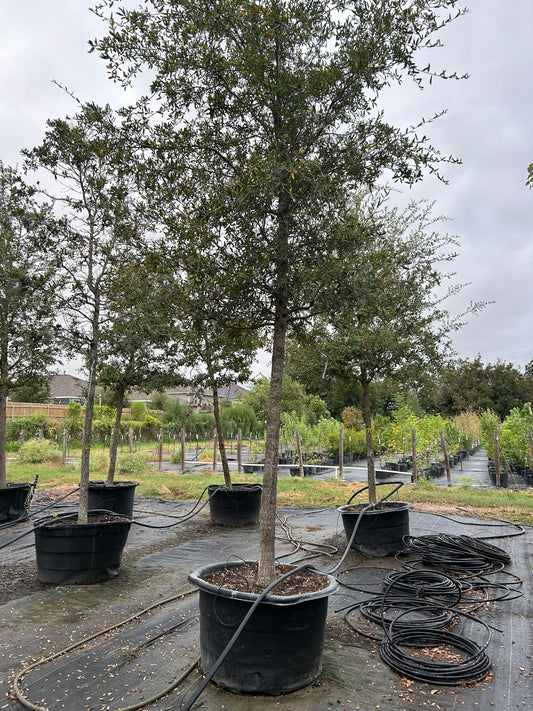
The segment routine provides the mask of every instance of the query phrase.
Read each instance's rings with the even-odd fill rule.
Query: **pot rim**
[[[33,487],[33,482],[8,482],[6,487],[2,487],[1,486],[0,491],[12,490],[12,489],[29,487],[29,488]]]
[[[407,510],[413,506],[413,502],[399,501],[383,501],[379,503],[380,508],[369,508],[363,515],[376,515],[382,513]],[[335,509],[342,514],[351,514],[358,515],[361,513],[361,509],[368,505],[368,502],[360,502],[353,504],[346,504]]]
[[[258,598],[259,594],[239,591],[214,585],[206,581],[203,577],[227,567],[237,567],[246,563],[254,564],[258,561],[240,561],[228,561],[208,564],[200,567],[189,574],[188,578],[189,582],[199,588],[199,590],[224,597],[252,603]],[[262,599],[262,603],[274,605],[288,606],[311,600],[327,597],[337,589],[338,585],[337,580],[331,575],[317,571],[321,575],[328,578],[328,586],[318,591],[309,592],[286,596],[272,594],[268,594]]]
[[[233,489],[227,489],[225,484],[212,484],[208,486],[208,490],[222,490],[231,493],[231,491],[237,490],[241,491],[244,489],[248,489],[253,490],[262,489],[262,484],[260,483],[236,482],[232,484]]]
[[[89,488],[119,488],[133,486],[135,487],[139,485],[139,482],[126,480],[121,480],[115,481],[111,484],[107,484],[107,482],[103,480],[93,480],[88,482]]]
[[[119,525],[123,523],[132,524],[134,519],[122,514],[114,514],[117,520],[109,521],[95,521],[81,524],[77,522],[78,512],[66,515],[60,519],[62,522],[61,527],[55,527],[53,524],[58,522],[58,517],[52,516],[33,522],[35,531],[42,528],[57,530],[61,530],[63,526],[65,529],[75,527],[80,530],[103,526],[110,526]],[[68,521],[72,518],[72,522]]]

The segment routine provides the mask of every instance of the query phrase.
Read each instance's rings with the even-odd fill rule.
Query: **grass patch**
[[[436,486],[430,483],[418,485],[406,484],[394,495],[393,499],[408,501],[422,508],[426,506],[447,507],[451,510],[457,507],[464,507],[476,514],[485,514],[496,518],[533,525],[533,490],[519,491],[508,489],[494,489]],[[334,508],[345,504],[355,491],[362,487],[364,483],[294,477],[283,477],[278,480],[278,506],[321,507],[325,506]],[[214,474],[206,468],[202,472],[183,474],[172,472],[151,471],[135,478],[140,482],[136,492],[140,497],[157,497],[169,500],[196,501],[208,485],[224,483],[222,474]],[[39,474],[39,489],[70,485],[74,489],[78,485],[79,474],[71,465],[43,464],[36,465],[8,463],[8,481],[33,481]],[[241,474],[233,476],[235,482],[261,483],[262,478],[254,475]],[[379,495],[383,496],[394,487],[385,485],[378,488]],[[355,501],[365,501],[367,492],[363,492]]]

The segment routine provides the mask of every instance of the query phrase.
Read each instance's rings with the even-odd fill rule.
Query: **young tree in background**
[[[56,359],[61,349],[57,331],[56,313],[57,303],[56,295],[60,285],[58,277],[58,254],[54,247],[54,235],[57,225],[51,216],[50,207],[37,203],[34,190],[24,183],[17,172],[0,161],[0,263],[1,267],[0,284],[0,488],[6,487],[6,404],[8,395],[13,388],[35,383],[35,377],[41,378],[45,376],[48,368]]]
[[[110,322],[110,295],[129,245],[137,239],[140,228],[134,206],[135,194],[128,176],[123,137],[110,108],[85,103],[74,118],[50,120],[42,145],[25,152],[29,167],[46,171],[55,181],[49,195],[55,202],[58,212],[65,217],[64,230],[60,238],[62,271],[65,276],[65,288],[62,294],[61,311],[64,321],[62,336],[70,354],[82,356],[89,375],[82,444],[79,512],[79,523],[87,523],[87,505],[94,397],[101,357],[103,328]]]
[[[434,372],[453,348],[449,335],[462,325],[462,316],[453,320],[443,306],[443,301],[461,287],[453,284],[443,292],[443,285],[454,275],[443,272],[442,264],[454,261],[457,241],[452,237],[437,230],[441,218],[432,217],[432,205],[424,201],[411,203],[404,211],[381,204],[379,195],[372,194],[360,199],[345,229],[358,232],[365,242],[352,256],[345,276],[343,298],[338,302],[336,310],[317,320],[316,328],[309,336],[312,352],[324,354],[332,373],[346,380],[356,379],[362,386],[370,503],[376,503],[373,436],[370,403],[370,384],[377,378],[397,377],[405,384],[419,382],[423,373]],[[469,312],[482,306],[472,305]]]

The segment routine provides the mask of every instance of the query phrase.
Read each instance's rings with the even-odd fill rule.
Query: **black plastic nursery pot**
[[[397,501],[383,501],[374,508],[370,508],[362,514],[351,547],[369,555],[382,557],[395,554],[403,549],[403,537],[409,534],[409,510],[412,506],[411,502]],[[359,503],[357,504],[348,504],[337,509],[341,514],[347,540],[350,540],[362,509],[366,507],[368,503]]]
[[[18,482],[16,483],[10,483],[4,488],[0,488],[0,523],[17,520],[26,516],[28,507],[30,501],[33,484],[24,482]]]
[[[328,575],[329,583],[323,590],[290,596],[268,595],[260,602],[212,679],[214,683],[224,688],[241,693],[274,694],[287,693],[303,687],[314,681],[321,672],[324,637],[329,595],[337,588],[337,581]],[[207,674],[223,652],[258,595],[222,588],[211,584],[204,579],[222,568],[240,566],[240,562],[211,564],[189,574],[189,581],[199,589],[201,668]]]
[[[47,521],[35,524],[35,541],[37,568],[37,576],[40,582],[58,584],[92,584],[108,580],[118,575],[122,554],[132,522],[131,518],[118,517],[110,521],[96,521],[85,524],[79,524],[74,516],[67,519],[52,518]]]
[[[115,482],[111,485],[107,485],[106,481],[90,481],[88,489],[88,510],[104,510],[130,517],[133,517],[133,511],[135,492],[138,482],[126,481],[119,481]]]
[[[228,489],[224,486],[210,485],[208,489],[211,522],[223,526],[233,527],[257,525],[259,521],[262,488],[261,484],[235,483],[232,489]]]

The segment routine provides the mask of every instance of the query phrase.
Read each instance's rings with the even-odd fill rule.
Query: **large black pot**
[[[131,518],[123,517],[110,521],[98,521],[79,525],[74,517],[61,520],[54,518],[35,524],[35,542],[37,566],[37,577],[41,582],[59,584],[91,584],[111,579],[118,575],[122,554],[132,522]]]
[[[109,485],[104,481],[90,481],[88,495],[88,508],[90,511],[95,510],[104,510],[123,515],[131,518],[133,515],[133,511],[135,492],[138,482],[126,481],[119,481]]]
[[[210,512],[211,522],[222,526],[235,527],[253,525],[257,525],[259,521],[262,488],[261,484],[235,483],[232,489],[228,489],[224,486],[210,485],[208,489]]]
[[[0,488],[0,523],[9,521],[13,521],[27,517],[27,512],[32,493],[33,483],[9,483],[6,488]]]
[[[329,595],[335,590],[338,583],[329,575],[329,586],[321,591],[289,596],[268,595],[260,602],[225,659],[211,679],[221,687],[244,693],[274,694],[290,692],[303,687],[312,682],[320,673]],[[188,580],[199,589],[201,666],[205,674],[209,672],[224,650],[258,595],[218,587],[205,581],[206,577],[222,568],[240,566],[241,562],[210,564],[190,574]]]
[[[409,502],[397,501],[383,501],[375,507],[363,512],[359,521],[360,513],[368,504],[364,503],[348,504],[337,509],[341,514],[347,540],[350,541],[356,524],[359,522],[351,546],[368,555],[379,556],[386,556],[395,554],[404,548],[402,538],[409,534],[409,508],[413,505]]]

